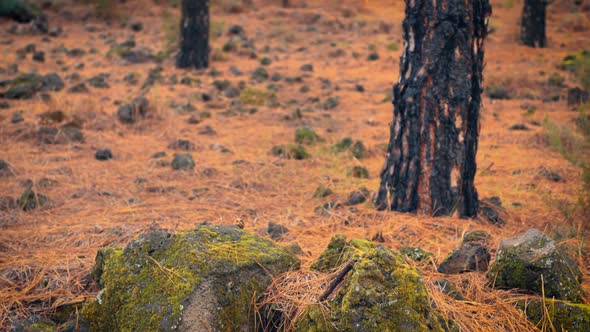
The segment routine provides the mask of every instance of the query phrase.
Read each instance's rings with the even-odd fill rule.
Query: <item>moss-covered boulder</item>
[[[559,331],[590,331],[590,305],[584,304],[576,304],[564,301],[549,299],[542,301],[539,299],[535,299],[528,301],[522,301],[516,304],[520,309],[524,311],[530,321],[537,325],[540,329],[550,321],[553,327],[552,330]]]
[[[355,240],[347,241],[343,235],[336,235],[331,241],[327,249],[319,258],[312,268],[325,272],[333,271],[343,264],[348,264],[349,270],[344,276],[341,282],[326,299],[325,305],[310,306],[295,323],[296,331],[437,331],[442,330],[438,322],[438,317],[431,307],[426,289],[422,282],[420,271],[406,262],[402,256],[381,245],[377,245],[367,240]]]
[[[52,332],[57,331],[56,325],[51,321],[42,317],[37,315],[33,315],[25,320],[15,322],[11,327],[9,331],[12,332]]]
[[[124,249],[110,248],[99,251],[92,275],[102,289],[96,298],[82,309],[83,318],[88,321],[92,331],[247,331],[254,323],[254,310],[251,306],[252,300],[270,284],[272,276],[299,266],[299,261],[289,250],[237,227],[201,225],[194,230],[173,234],[162,231],[154,231],[133,241]]]
[[[544,292],[545,296],[574,302],[582,302],[584,293],[580,285],[582,275],[577,265],[569,256],[565,250],[561,248],[550,238],[539,230],[530,229],[521,236],[501,241],[496,258],[487,275],[496,288],[511,289],[515,288],[529,291],[540,295]]]
[[[40,75],[36,73],[27,73],[19,76],[10,81],[8,88],[4,91],[0,92],[0,98],[15,99],[29,99],[35,96],[38,92],[45,91],[61,91],[64,87],[64,81],[55,73],[51,73],[44,75]]]

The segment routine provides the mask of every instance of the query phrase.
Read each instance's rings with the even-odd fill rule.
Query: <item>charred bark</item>
[[[208,42],[209,36],[209,0],[182,0],[182,16],[180,24],[180,50],[177,57],[177,68],[194,68],[198,69],[207,68],[209,63],[209,46]]]
[[[444,0],[440,1],[406,0],[406,17],[403,24],[404,34],[404,51],[400,61],[400,79],[393,89],[394,121],[390,127],[390,138],[385,165],[381,173],[381,183],[375,203],[378,208],[432,215],[449,215],[458,208],[461,217],[474,217],[478,212],[478,196],[474,184],[482,86],[482,73],[484,57],[484,42],[487,32],[487,18],[492,11],[488,0]]]
[[[521,33],[520,37],[523,44],[530,47],[537,47],[541,48],[546,47],[546,7],[550,0],[525,0],[521,22]]]

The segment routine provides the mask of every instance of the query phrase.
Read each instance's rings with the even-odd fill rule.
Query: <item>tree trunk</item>
[[[474,217],[478,210],[478,197],[474,184],[479,126],[479,117],[483,62],[484,58],[484,39],[487,33],[487,17],[492,13],[488,0],[444,0],[440,1],[406,0],[406,17],[403,24],[404,34],[404,51],[400,61],[400,79],[393,89],[394,121],[390,127],[390,138],[385,165],[381,173],[381,182],[376,202],[378,209],[390,209],[405,212],[417,212],[428,215],[450,215],[458,208],[461,217]]]
[[[551,1],[545,0],[525,0],[521,22],[521,42],[525,45],[531,47],[539,47],[541,48],[546,47],[546,6]]]
[[[209,0],[182,0],[182,17],[180,25],[180,50],[177,57],[177,68],[188,68],[192,67],[198,69],[207,68],[209,63],[209,47],[208,43],[209,33]]]

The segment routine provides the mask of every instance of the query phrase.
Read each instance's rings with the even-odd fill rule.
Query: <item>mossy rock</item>
[[[254,323],[252,300],[269,286],[273,276],[299,266],[299,261],[289,250],[237,227],[225,226],[199,225],[196,229],[176,234],[170,234],[163,231],[154,231],[133,241],[125,248],[108,248],[100,250],[91,274],[98,283],[101,289],[96,299],[83,308],[82,315],[93,331],[167,331],[172,330],[195,331],[247,331]]]
[[[11,327],[9,331],[12,332],[52,332],[57,331],[56,325],[51,321],[42,317],[37,315],[33,315],[25,320],[15,322]]]
[[[540,328],[541,328],[545,319],[550,320],[552,325],[556,331],[590,331],[590,305],[584,304],[576,304],[564,301],[549,299],[545,299],[544,303],[539,299],[534,299],[529,301],[521,301],[517,303],[517,306],[524,311],[529,320]],[[544,318],[547,313],[549,315]]]
[[[435,256],[431,253],[426,251],[418,247],[404,247],[400,249],[400,254],[404,255],[411,259],[415,261],[421,262],[433,257]]]
[[[562,248],[556,245],[555,241],[537,229],[531,229],[519,237],[503,240],[500,245],[496,259],[487,275],[496,288],[507,289],[523,289],[541,295],[544,289],[545,296],[573,302],[583,302],[584,293],[580,285],[582,275],[577,265]]]
[[[304,146],[297,144],[289,144],[285,145],[281,145],[275,146],[271,149],[270,153],[275,156],[287,159],[291,159],[300,160],[307,159],[311,157],[307,151]]]
[[[347,273],[342,282],[328,298],[326,304],[310,306],[295,323],[295,330],[300,331],[442,331],[439,321],[439,316],[432,310],[426,288],[422,282],[419,270],[407,263],[402,256],[381,245],[377,245],[367,240],[355,240],[347,241],[343,235],[336,235],[322,254],[312,268],[324,272],[330,272],[348,262],[354,262],[351,270]]]
[[[44,76],[34,73],[27,73],[19,76],[10,81],[8,87],[4,92],[0,92],[0,98],[15,99],[29,99],[35,96],[39,91],[61,91],[64,87],[64,83],[58,75],[54,73],[48,74]]]

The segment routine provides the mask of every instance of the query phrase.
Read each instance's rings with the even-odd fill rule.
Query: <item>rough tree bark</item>
[[[530,47],[546,47],[546,6],[552,0],[525,0],[522,14],[521,25],[521,33],[520,37],[523,44]]]
[[[381,183],[375,203],[378,208],[432,215],[449,215],[458,208],[461,217],[474,217],[478,210],[478,196],[474,184],[479,126],[479,117],[484,51],[484,42],[487,32],[487,18],[491,13],[490,0],[444,0],[438,1],[406,0],[406,17],[403,24],[404,34],[404,51],[400,61],[400,79],[393,89],[394,121],[390,127],[390,138],[385,165],[381,173]]]
[[[180,50],[177,57],[177,68],[188,68],[192,67],[198,69],[207,68],[209,63],[209,46],[208,42],[209,36],[209,0],[182,0],[182,16],[180,24]]]

